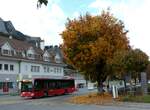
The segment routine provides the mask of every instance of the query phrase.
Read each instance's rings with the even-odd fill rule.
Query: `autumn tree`
[[[61,33],[63,40],[62,48],[66,58],[67,62],[72,65],[84,75],[86,79],[88,79],[92,81],[97,81],[98,85],[98,89],[100,93],[102,90],[103,83],[106,79],[111,73],[111,69],[109,65],[109,64],[112,60],[115,52],[117,51],[124,50],[128,50],[129,44],[128,45],[128,40],[126,36],[127,31],[125,30],[123,22],[114,17],[114,16],[108,12],[103,11],[101,15],[96,16],[92,16],[89,14],[87,14],[83,16],[79,16],[79,18],[73,20],[69,19],[68,20],[66,24],[66,29]]]

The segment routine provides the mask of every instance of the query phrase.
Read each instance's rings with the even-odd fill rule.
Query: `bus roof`
[[[72,78],[33,78],[33,80],[75,80]]]

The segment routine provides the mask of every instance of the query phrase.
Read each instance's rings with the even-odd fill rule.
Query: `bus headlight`
[[[34,96],[34,93],[31,93],[31,96]]]

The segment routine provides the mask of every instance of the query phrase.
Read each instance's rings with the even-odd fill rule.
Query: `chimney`
[[[44,49],[44,41],[43,39],[40,43],[40,47],[43,51]]]

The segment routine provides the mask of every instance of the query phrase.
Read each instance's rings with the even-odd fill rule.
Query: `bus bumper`
[[[30,92],[22,92],[20,96],[23,97],[34,97],[36,95],[34,93]]]

